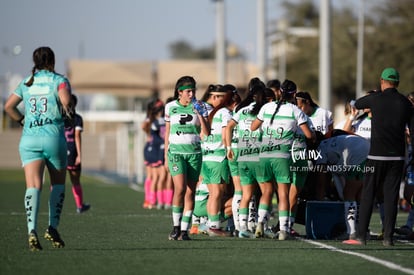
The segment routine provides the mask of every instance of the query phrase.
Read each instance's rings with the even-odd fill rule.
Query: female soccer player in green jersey
[[[173,179],[174,191],[172,209],[173,229],[169,236],[169,240],[189,240],[188,231],[194,205],[194,200],[196,185],[199,178],[202,163],[201,146],[201,135],[209,136],[209,128],[205,116],[208,114],[195,102],[196,82],[194,78],[190,76],[183,76],[177,80],[175,88],[174,100],[165,105],[165,120],[166,124],[165,143],[165,164],[168,168]]]

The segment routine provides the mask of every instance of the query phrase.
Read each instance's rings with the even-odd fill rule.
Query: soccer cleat
[[[198,234],[206,234],[207,236],[209,228],[204,222],[202,225],[201,223],[198,227]]]
[[[342,242],[343,244],[352,245],[366,245],[366,241],[361,239],[350,239],[346,240]]]
[[[351,234],[346,233],[348,232],[343,232],[343,233],[336,237],[335,239],[338,240],[342,241],[347,240],[354,240],[358,237],[356,237],[356,233],[355,232]]]
[[[277,235],[269,228],[268,228],[264,230],[264,237],[270,239],[276,239],[277,237]]]
[[[192,239],[190,238],[187,231],[181,231],[181,234],[178,238],[178,240],[184,241],[188,241]]]
[[[149,202],[148,201],[144,201],[143,205],[141,206],[145,209],[147,209],[149,205]]]
[[[196,235],[199,234],[199,229],[198,231],[199,225],[197,224],[193,224],[190,230],[190,234],[192,235]]]
[[[31,232],[29,234],[28,241],[29,245],[29,249],[32,251],[38,251],[42,250],[42,246],[40,244],[37,234],[35,230],[31,230]]]
[[[77,208],[77,213],[80,214],[84,212],[89,210],[90,208],[90,204],[82,204],[82,207],[81,208]]]
[[[44,238],[52,242],[52,246],[55,248],[63,248],[65,245],[64,241],[61,238],[57,230],[51,226],[49,226],[45,233]]]
[[[258,222],[257,225],[255,232],[255,238],[260,238],[264,237],[264,226],[262,222]]]
[[[248,231],[239,231],[238,237],[241,238],[254,238],[254,236],[252,232]]]
[[[155,205],[150,203],[151,202],[145,201],[144,202],[142,207],[145,209],[151,209],[155,208]]]
[[[169,235],[169,240],[178,240],[179,236],[180,238],[181,232],[180,227],[178,226],[174,226],[173,229]]]
[[[339,235],[335,237],[335,241],[336,240],[342,241],[350,239],[350,237],[348,233],[346,232],[344,232]]]
[[[278,240],[283,241],[289,239],[289,235],[288,232],[287,232],[283,230],[281,230],[280,232],[279,230]]]

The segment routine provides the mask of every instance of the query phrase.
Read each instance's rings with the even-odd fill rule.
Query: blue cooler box
[[[332,239],[338,236],[344,232],[346,232],[346,226],[344,212],[344,202],[322,201],[307,201],[306,206],[306,212],[305,216],[306,224],[306,237],[310,239]]]

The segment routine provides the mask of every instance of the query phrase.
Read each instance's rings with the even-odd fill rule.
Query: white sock
[[[248,224],[248,228],[250,231],[254,231],[256,224],[257,216],[256,203],[255,196],[252,196],[252,197],[249,203],[249,215]]]
[[[280,231],[290,232],[289,231],[289,217],[287,216],[280,216],[279,219],[279,223]]]
[[[239,213],[239,221],[240,231],[247,231],[248,229],[248,214]]]
[[[192,211],[190,210],[183,213],[183,214],[181,222],[181,231],[187,231],[189,228],[190,223],[192,215]]]
[[[258,222],[264,223],[266,222],[266,218],[268,213],[267,207],[263,207],[263,205],[259,205],[258,212]]]
[[[235,230],[239,231],[240,230],[239,217],[239,207],[242,196],[242,194],[237,192],[237,194],[235,191],[232,201],[232,209],[234,224]]]
[[[347,231],[348,234],[352,234],[356,232],[356,224],[357,210],[357,206],[356,201],[345,201],[344,204],[344,212],[346,221]]]

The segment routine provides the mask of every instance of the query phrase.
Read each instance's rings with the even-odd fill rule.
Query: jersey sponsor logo
[[[371,130],[371,128],[369,127],[359,127],[358,130],[361,131],[365,131],[370,132]]]
[[[204,155],[213,154],[214,154],[215,150],[214,150],[206,149],[208,150],[204,150],[203,153]]]
[[[177,136],[188,134],[191,135],[195,133],[192,131],[183,131],[177,130],[176,133]]]
[[[319,131],[322,132],[326,129],[325,128],[324,126],[319,126],[319,125],[315,127],[314,126],[310,127],[315,131]]]
[[[257,154],[261,151],[260,150],[259,148],[245,148],[247,149],[242,149],[239,151],[239,155],[241,156],[248,155]]]
[[[269,152],[273,151],[280,150],[280,145],[279,144],[270,146],[262,147],[261,152],[261,153],[265,152]]]
[[[49,94],[50,92],[50,87],[48,86],[33,86],[31,90],[30,88],[28,92],[30,95],[42,95]]]
[[[179,122],[181,125],[185,125],[188,121],[189,122],[193,120],[193,116],[190,114],[182,114],[181,113]]]
[[[33,121],[30,122],[29,128],[40,127],[47,125],[53,124],[53,122],[50,118],[47,118],[43,119],[37,119]]]

